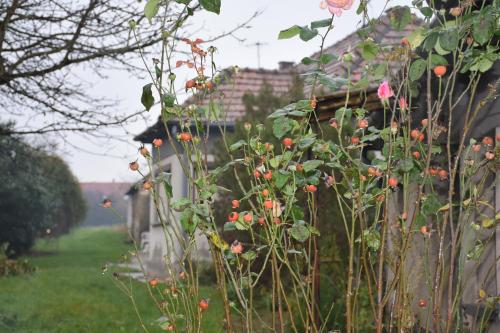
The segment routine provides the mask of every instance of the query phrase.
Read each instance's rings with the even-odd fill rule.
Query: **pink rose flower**
[[[333,14],[337,16],[341,16],[343,10],[348,10],[350,9],[352,5],[354,0],[323,0],[319,6],[323,9],[329,8],[328,9],[332,15]]]
[[[379,86],[378,89],[377,94],[378,92],[378,97],[383,101],[387,101],[390,97],[394,96],[394,93],[389,84],[387,81],[383,81]]]

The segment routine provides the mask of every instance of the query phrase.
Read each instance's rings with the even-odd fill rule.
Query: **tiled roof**
[[[315,69],[314,65],[307,65],[299,64],[294,66],[290,63],[282,62],[279,70],[254,69],[248,68],[239,69],[236,73],[232,68],[221,72],[222,79],[212,97],[218,104],[223,106],[222,120],[230,124],[245,115],[245,108],[242,98],[246,93],[257,94],[265,81],[272,86],[274,94],[279,95],[286,94],[293,82],[294,75],[311,71]],[[387,14],[382,16],[378,19],[369,35],[380,46],[389,46],[401,44],[401,39],[408,36],[418,27],[422,25],[422,20],[412,16],[412,22],[400,31],[393,30],[390,23],[390,15],[394,15],[393,11],[388,10]],[[324,53],[339,56],[350,49],[354,59],[351,64],[351,81],[360,80],[363,68],[366,64],[356,46],[364,40],[355,32],[325,49]],[[338,77],[347,77],[348,71],[347,65],[340,61],[332,61],[326,66],[325,70],[328,75]],[[162,127],[157,124],[149,128],[134,139],[141,142],[141,138],[150,138],[150,132]],[[384,63],[388,61],[382,52],[373,62]],[[210,97],[206,96],[196,104],[208,105]],[[390,67],[395,71],[400,70],[396,62]],[[333,99],[344,98],[337,91]],[[314,53],[310,58],[317,58],[319,53]],[[191,98],[184,103],[191,103],[195,100]],[[307,85],[305,93],[309,93]]]
[[[288,93],[293,83],[293,79],[296,74],[293,63],[285,62],[281,62],[278,70],[239,68],[236,70],[233,68],[221,71],[220,78],[220,83],[217,84],[212,96],[206,95],[200,101],[196,99],[196,104],[200,106],[208,106],[211,97],[215,103],[221,107],[221,119],[224,123],[233,124],[235,120],[239,119],[245,115],[245,106],[242,99],[245,94],[250,93],[256,95],[265,83],[269,84],[273,89],[273,94],[280,96]],[[160,118],[157,123],[151,126],[141,133],[134,137],[134,140],[146,143],[150,143],[152,138],[163,137],[160,133],[165,131]],[[185,106],[193,103],[198,96],[194,96],[187,99],[184,103]]]
[[[221,120],[231,123],[245,115],[245,106],[242,99],[244,95],[248,93],[257,95],[265,82],[273,88],[273,94],[280,96],[284,95],[288,93],[293,82],[293,76],[295,72],[293,67],[293,63],[280,63],[280,70],[254,69],[248,68],[236,69],[225,69],[220,75],[222,79],[221,83],[217,84],[215,91],[211,97],[217,105],[222,106]],[[206,96],[201,103],[198,101],[201,106],[207,106],[210,100],[210,96]],[[195,98],[191,97],[184,104],[189,104],[193,102]]]
[[[422,20],[413,15],[411,23],[400,31],[395,30],[391,27],[390,16],[396,14],[389,9],[386,14],[380,17],[376,22],[371,25],[364,25],[361,29],[369,27],[374,27],[367,35],[375,41],[380,47],[399,45],[403,38],[411,34],[415,29],[423,24]],[[328,47],[322,52],[325,54],[331,54],[337,56],[343,55],[346,51],[350,51],[353,56],[353,60],[350,65],[351,67],[351,81],[357,81],[360,79],[364,66],[368,63],[362,58],[360,50],[356,46],[364,40],[356,31],[347,36],[343,39]],[[325,66],[326,73],[331,76],[347,78],[348,74],[348,69],[347,64],[341,61],[333,61]],[[386,59],[384,53],[379,52],[378,57],[370,63],[385,63],[389,60],[390,66],[394,71],[400,70],[397,63],[392,63],[390,59]],[[300,64],[296,66],[296,70],[301,73],[305,73],[315,69],[315,65],[306,65]],[[315,59],[319,56],[318,52],[309,57]]]

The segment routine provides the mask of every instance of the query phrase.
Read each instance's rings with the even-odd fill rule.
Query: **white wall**
[[[162,185],[157,185],[157,192],[160,199],[158,200],[159,212],[157,209],[151,193],[150,210],[150,226],[148,262],[148,267],[157,272],[164,271],[167,266],[176,267],[181,259],[183,254],[181,242],[187,242],[187,235],[183,232],[179,222],[180,212],[174,212],[170,213],[167,208],[168,200]],[[187,179],[182,168],[181,164],[174,154],[162,160],[159,172],[167,172],[171,173],[171,177],[170,182],[173,189],[173,196],[172,201],[188,196],[187,189]],[[210,260],[209,247],[208,241],[200,232],[195,233],[196,248],[193,252],[198,260]],[[162,214],[162,219],[166,224],[162,225],[158,217],[158,213]],[[165,265],[165,260],[169,260],[171,265]]]

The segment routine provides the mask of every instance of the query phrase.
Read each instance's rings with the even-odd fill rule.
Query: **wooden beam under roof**
[[[334,94],[325,96],[317,97],[316,113],[319,121],[322,122],[327,121],[334,117],[336,111],[342,107],[346,107],[354,109],[359,108],[363,108],[369,112],[383,109],[383,106],[377,94],[377,88],[371,88],[367,90],[358,90],[349,92],[349,98],[346,104],[346,91],[340,91]]]

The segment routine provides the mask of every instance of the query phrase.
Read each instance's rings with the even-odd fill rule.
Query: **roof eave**
[[[347,91],[340,91],[334,94],[318,97],[317,100],[316,112],[319,122],[327,121],[335,115],[335,111],[343,107],[352,108],[362,108],[368,111],[374,111],[383,109],[383,106],[377,94],[377,88],[372,87],[365,90],[361,90],[349,91],[349,95],[347,100]]]

